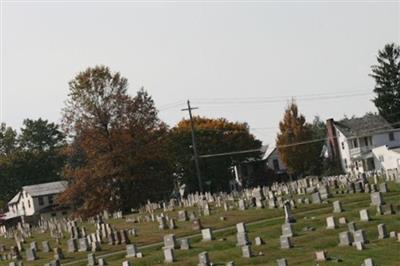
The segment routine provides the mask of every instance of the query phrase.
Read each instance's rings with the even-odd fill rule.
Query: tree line
[[[152,98],[145,89],[141,89],[133,96],[128,94],[128,80],[118,72],[114,72],[105,66],[95,66],[78,73],[69,83],[69,94],[62,112],[62,119],[60,125],[41,119],[26,119],[19,132],[1,123],[0,132],[0,201],[7,202],[22,186],[64,179],[69,181],[69,187],[59,198],[59,203],[74,205],[78,214],[86,216],[95,214],[104,209],[111,210],[136,208],[147,200],[159,200],[171,197],[171,192],[178,190],[179,185],[185,184],[188,191],[198,190],[192,150],[190,120],[184,119],[171,128],[159,118],[158,111]],[[307,123],[305,117],[301,115],[295,102],[292,102],[285,111],[276,140],[276,144],[283,160],[292,176],[329,174],[340,172],[337,162],[326,160],[320,155],[325,141],[311,142],[305,145],[290,145],[296,143],[325,138],[326,134],[325,123],[316,117],[312,123]],[[250,131],[246,123],[228,121],[224,118],[216,119],[194,116],[199,154],[213,154],[244,150],[258,150],[262,143]],[[399,46],[392,44],[387,46],[378,54],[378,65],[372,67],[373,76],[376,80],[376,97],[374,101],[380,113],[391,122],[399,119],[392,115],[398,104],[400,90],[399,59],[400,52]],[[260,151],[246,154],[235,154],[228,156],[201,158],[200,165],[205,189],[212,192],[228,190],[229,180],[233,179],[231,167],[249,158],[260,159]],[[387,94],[394,95],[391,99]]]

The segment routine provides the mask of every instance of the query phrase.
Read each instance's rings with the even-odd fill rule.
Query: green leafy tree
[[[5,123],[1,123],[0,126],[0,156],[3,156],[11,153],[16,150],[17,146],[17,132],[10,127],[7,127]]]
[[[12,128],[2,125],[0,133],[0,181],[2,189],[0,191],[0,198],[7,202],[21,187],[21,186],[60,180],[65,158],[63,154],[63,150],[65,146],[65,137],[59,129],[57,125],[41,119],[36,120],[26,119],[19,135]]]
[[[38,119],[39,120],[25,119],[23,123],[24,127],[21,129],[21,133],[19,137],[19,141],[20,147],[26,150],[40,152],[51,151],[65,145],[65,135],[60,131],[59,126],[54,123],[50,123],[46,120]]]
[[[253,149],[257,149],[261,147],[261,141],[257,140],[253,135],[249,133],[249,126],[245,123],[231,122],[223,118],[215,119],[195,116],[194,118],[197,147],[199,155],[208,155],[233,152]],[[198,183],[195,170],[192,149],[190,120],[182,119],[170,132],[170,140],[171,154],[175,159],[175,171],[177,174],[187,186],[189,191],[198,191]],[[242,162],[250,157],[259,158],[260,152],[247,153],[218,156],[212,156],[200,159],[200,165],[204,189],[212,192],[228,190],[229,186],[229,182],[233,177],[231,168],[234,164]]]
[[[378,52],[377,60],[377,64],[372,66],[372,74],[369,75],[375,79],[375,90],[376,96],[373,101],[379,112],[386,120],[392,123],[396,123],[393,125],[399,128],[400,124],[399,116],[400,118],[400,46],[396,44],[392,43],[385,45],[384,49]]]

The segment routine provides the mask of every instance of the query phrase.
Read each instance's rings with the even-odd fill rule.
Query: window
[[[390,141],[394,141],[395,139],[394,134],[395,133],[391,132],[389,134],[389,139]]]
[[[369,144],[368,137],[364,137],[364,142],[365,146],[369,146]]]
[[[347,169],[348,167],[347,163],[347,159],[344,159],[345,168]]]
[[[358,142],[356,138],[355,140],[354,138],[353,143],[354,148],[357,148],[358,146]]]
[[[358,170],[359,170],[358,161],[355,162],[356,168]]]
[[[56,216],[56,213],[51,213],[51,216],[54,217]]]
[[[279,171],[279,163],[278,159],[274,159],[273,162],[273,166],[275,171]]]
[[[344,142],[341,142],[342,149],[344,150]]]
[[[29,199],[28,202],[28,208],[31,208],[31,204]]]
[[[44,203],[43,197],[38,197],[38,202],[41,207]]]
[[[54,202],[53,197],[53,195],[49,195],[48,197],[48,201],[51,206]]]

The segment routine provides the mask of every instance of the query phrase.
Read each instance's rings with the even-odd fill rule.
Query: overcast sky
[[[24,118],[43,118],[59,123],[63,105],[68,93],[68,81],[87,67],[102,64],[109,66],[113,71],[118,71],[129,80],[131,94],[143,86],[148,90],[161,110],[160,117],[172,126],[188,114],[180,111],[186,99],[191,99],[194,105],[200,108],[193,113],[210,117],[224,117],[230,120],[247,122],[255,135],[266,143],[274,142],[279,121],[291,96],[297,97],[299,108],[310,122],[316,114],[323,119],[331,118],[340,119],[345,115],[362,115],[367,111],[377,111],[371,101],[374,82],[369,76],[371,65],[375,63],[377,51],[390,41],[400,43],[400,7],[398,2],[375,3],[347,2],[290,2],[282,3],[272,2],[166,3],[90,2],[82,3],[65,1],[56,3],[20,1],[7,1],[2,3],[1,105],[2,121],[19,129]],[[308,95],[316,95],[315,100],[301,100]]]

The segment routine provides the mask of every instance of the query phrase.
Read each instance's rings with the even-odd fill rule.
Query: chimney
[[[329,147],[328,147],[331,159],[332,158],[338,158],[339,154],[339,149],[337,137],[335,128],[334,127],[334,120],[331,118],[326,121],[327,135],[328,143]]]

